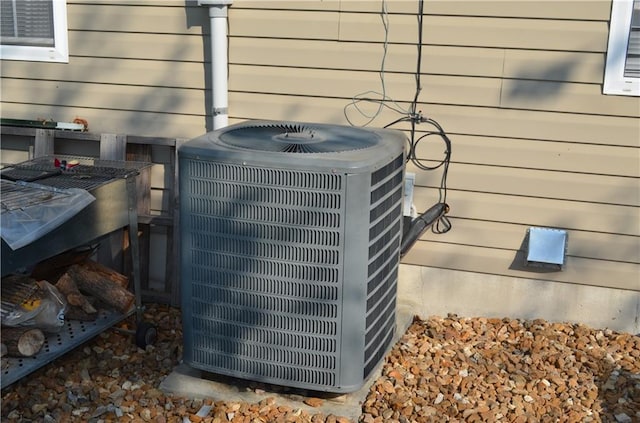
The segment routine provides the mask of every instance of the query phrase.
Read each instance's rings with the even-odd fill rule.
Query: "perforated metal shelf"
[[[133,313],[135,309],[125,315],[119,312],[100,310],[96,320],[92,322],[85,322],[73,320],[67,321],[59,333],[49,334],[40,352],[33,357],[21,358],[10,357],[2,359],[1,387],[3,389],[25,376],[48,364],[60,356],[86,342],[102,332],[123,320]]]

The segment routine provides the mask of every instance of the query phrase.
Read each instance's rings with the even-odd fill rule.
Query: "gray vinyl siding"
[[[521,1],[425,1],[419,109],[444,127],[454,142],[447,197],[453,229],[446,234],[425,233],[403,261],[410,264],[498,275],[640,290],[640,107],[639,98],[601,95],[611,6],[609,1],[555,2]],[[183,1],[68,1],[70,64],[2,62],[2,116],[14,118],[88,119],[91,131],[165,137],[191,138],[210,130],[209,33],[207,10]],[[382,90],[380,76],[384,37],[380,1],[235,1],[229,11],[229,107],[231,123],[249,119],[280,119],[347,124],[345,108],[358,93]],[[386,94],[405,108],[414,97],[417,50],[417,1],[387,1],[389,26],[384,78]],[[521,268],[522,241],[529,225],[569,229],[568,265],[561,273],[534,273]],[[418,176],[414,205],[421,212],[437,201],[440,171],[423,172],[409,166]],[[417,154],[422,159],[439,160],[444,147],[439,143],[421,144]],[[384,126],[401,116],[385,108],[371,126]],[[346,107],[354,124],[367,121]],[[417,137],[423,134],[427,127],[418,124]],[[407,123],[393,126],[408,131]]]

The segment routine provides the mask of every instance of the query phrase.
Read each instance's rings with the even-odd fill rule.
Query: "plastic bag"
[[[24,182],[14,182],[2,180],[2,187],[3,193],[0,224],[0,236],[14,251],[37,240],[70,219],[94,201],[95,197],[85,190],[77,188],[62,189]]]
[[[64,324],[64,316],[67,306],[66,301],[57,288],[45,280],[35,282],[33,279],[30,283],[23,280],[8,284],[3,279],[2,290],[1,324],[5,326],[16,327],[32,327],[41,329],[45,332],[56,333],[60,331]]]

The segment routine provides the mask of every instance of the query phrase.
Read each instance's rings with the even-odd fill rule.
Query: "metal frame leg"
[[[140,255],[139,249],[138,228],[137,199],[136,184],[135,175],[127,177],[126,182],[128,202],[129,232],[129,244],[132,267],[133,286],[136,305],[136,313],[137,323],[141,322],[143,317],[142,313],[141,286]]]

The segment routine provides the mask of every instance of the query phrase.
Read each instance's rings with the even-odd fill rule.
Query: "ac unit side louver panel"
[[[181,209],[181,272],[185,363],[205,371],[293,387],[334,392],[349,392],[359,388],[387,351],[395,331],[395,310],[401,228],[405,138],[398,132],[303,123],[258,121],[231,126],[185,143],[179,150]],[[304,150],[280,147],[291,142],[304,146]]]

